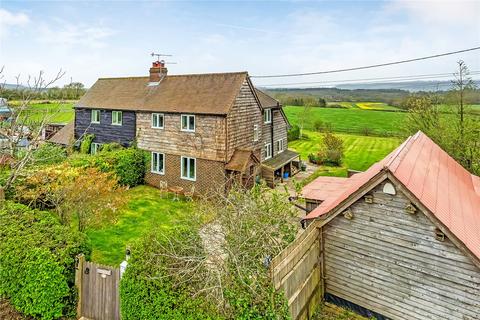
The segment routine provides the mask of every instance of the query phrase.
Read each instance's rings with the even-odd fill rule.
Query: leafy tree
[[[330,132],[326,132],[323,137],[322,144],[321,148],[317,156],[319,162],[325,165],[330,165],[339,166],[341,165],[344,154],[343,140],[337,136]]]
[[[291,141],[298,140],[300,136],[300,127],[297,125],[292,125],[290,129],[289,129],[287,133],[287,137],[288,141]]]
[[[83,231],[88,226],[101,223],[106,220],[114,220],[117,208],[125,202],[123,194],[124,188],[118,186],[116,177],[110,173],[101,171],[96,168],[73,167],[64,163],[59,165],[47,167],[33,172],[28,176],[16,188],[16,197],[20,201],[42,209],[53,209],[64,224],[77,223],[79,231]]]

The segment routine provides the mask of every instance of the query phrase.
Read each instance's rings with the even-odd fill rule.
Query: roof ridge
[[[396,150],[392,155],[388,161],[383,167],[386,168],[391,169],[390,167],[400,154],[403,151],[413,138],[413,136],[409,136],[406,141],[403,142]]]
[[[224,72],[202,73],[180,74],[167,75],[166,78],[179,77],[200,76],[222,75],[237,75],[244,74],[248,75],[248,71],[240,71],[238,72]],[[126,76],[124,77],[102,77],[97,79],[100,80],[113,80],[132,79],[140,79],[144,78],[148,80],[149,76]]]

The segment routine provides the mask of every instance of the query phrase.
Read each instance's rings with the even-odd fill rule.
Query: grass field
[[[335,108],[342,107],[340,108],[351,109],[373,110],[378,111],[402,111],[402,110],[396,107],[380,102],[328,102],[327,107]]]
[[[31,104],[28,109],[29,119],[34,122],[42,120],[46,115],[48,123],[67,123],[73,120],[74,116],[73,103],[69,102],[70,103],[51,103],[45,104],[41,103],[35,104]]]
[[[183,217],[187,217],[193,208],[192,202],[178,201],[172,201],[170,197],[164,198],[159,190],[155,188],[147,186],[138,186],[127,191],[127,195],[129,199],[128,204],[120,210],[118,220],[115,224],[109,224],[97,229],[88,229],[87,234],[90,239],[93,249],[92,256],[92,260],[99,263],[110,265],[118,265],[124,260],[126,245],[133,242],[147,231],[155,227],[166,228],[170,228],[174,227],[178,220]]]
[[[366,170],[374,163],[383,158],[401,143],[401,139],[390,137],[377,137],[346,134],[337,134],[344,142],[344,160],[343,167],[350,169],[362,171]],[[322,139],[322,134],[309,131],[304,131],[304,137],[299,140],[293,141],[289,143],[289,148],[298,152],[304,160],[308,159],[308,154],[318,152]]]
[[[363,110],[359,108],[344,109],[340,108],[311,108],[305,125],[305,129],[312,130],[314,121],[318,119],[325,123],[331,124],[333,131],[338,132],[361,134],[369,131],[375,135],[401,135],[401,130],[400,126],[407,114],[399,112],[386,112],[367,110]],[[291,124],[298,124],[300,118],[304,108],[295,106],[286,106],[284,110]]]

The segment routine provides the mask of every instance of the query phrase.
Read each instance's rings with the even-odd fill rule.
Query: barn
[[[480,178],[467,171],[422,132],[418,132],[384,159],[364,172],[348,178],[336,178],[320,177],[305,187],[303,193],[311,210],[304,219],[309,234],[301,236],[287,251],[274,260],[277,287],[287,288],[287,294],[294,319],[304,318],[315,297],[352,309],[363,315],[380,319],[454,319],[463,320],[480,319]],[[313,252],[319,259],[309,259]],[[289,270],[283,268],[288,265],[294,266]],[[296,275],[297,270],[303,270],[301,275]]]

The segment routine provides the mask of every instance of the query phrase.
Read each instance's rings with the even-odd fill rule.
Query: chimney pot
[[[152,67],[150,69],[150,82],[157,82],[161,81],[161,79],[167,75],[167,69],[165,66],[165,61],[163,60],[158,61],[158,60],[152,63]]]

